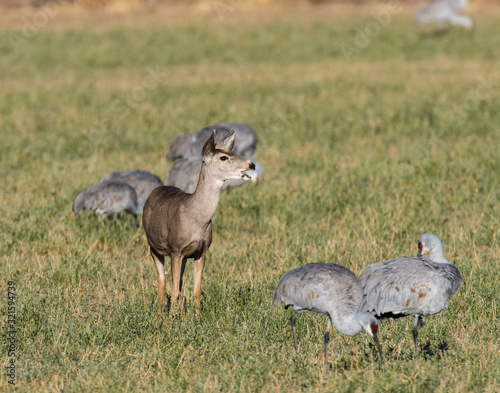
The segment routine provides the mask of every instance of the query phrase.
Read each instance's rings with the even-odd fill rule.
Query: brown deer
[[[183,309],[182,290],[182,278],[188,258],[194,258],[194,292],[197,309],[200,308],[202,274],[206,255],[212,240],[212,218],[216,210],[225,180],[246,179],[251,179],[244,171],[255,170],[254,163],[242,156],[231,153],[234,143],[234,131],[215,144],[215,129],[203,146],[202,153],[202,165],[197,186],[193,194],[183,192],[178,187],[164,186],[154,189],[145,204],[143,214],[143,223],[152,256],[156,265],[158,277],[158,297],[160,309],[164,297],[165,277],[165,256],[170,257],[171,261],[172,290],[170,308],[170,312],[180,296],[180,308]]]

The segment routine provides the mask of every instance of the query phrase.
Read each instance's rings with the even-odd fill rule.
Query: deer
[[[171,262],[171,274],[172,286],[169,312],[172,313],[174,306],[178,302],[182,310],[184,305],[182,297],[183,276],[187,259],[194,258],[194,295],[198,316],[201,304],[201,284],[206,254],[212,242],[212,219],[216,211],[225,180],[250,180],[250,176],[245,173],[255,169],[255,164],[245,157],[232,153],[235,138],[234,130],[215,144],[216,130],[214,130],[202,147],[202,165],[197,186],[193,193],[187,193],[178,188],[171,186],[162,186],[154,189],[145,203],[142,219],[148,242],[151,256],[154,260],[157,272],[157,280],[158,300],[160,311],[164,300],[165,278],[165,257],[169,257]]]

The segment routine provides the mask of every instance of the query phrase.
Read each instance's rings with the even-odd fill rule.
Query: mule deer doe
[[[176,187],[166,186],[159,187],[153,190],[144,207],[143,216],[143,223],[150,248],[151,255],[155,261],[158,277],[158,297],[160,309],[164,297],[165,277],[165,256],[170,257],[171,261],[172,290],[170,308],[170,312],[180,296],[180,308],[183,309],[182,290],[182,279],[187,258],[194,258],[194,292],[197,309],[200,309],[201,289],[201,281],[206,255],[212,240],[212,219],[217,207],[225,180],[251,179],[244,171],[256,169],[254,163],[244,157],[231,153],[234,143],[234,131],[215,144],[215,129],[203,146],[202,153],[202,166],[197,187],[192,194],[186,193]]]

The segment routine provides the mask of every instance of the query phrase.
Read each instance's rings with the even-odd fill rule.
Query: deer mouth
[[[251,176],[245,172],[247,172],[248,171],[243,171],[242,170],[241,175],[242,180],[248,181],[246,180],[251,180]]]

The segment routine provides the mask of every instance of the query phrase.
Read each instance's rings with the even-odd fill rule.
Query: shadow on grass
[[[424,359],[425,360],[430,360],[435,358],[440,359],[442,359],[445,355],[449,348],[449,346],[447,342],[441,342],[436,346],[431,346],[431,345],[430,341],[427,341],[421,348],[421,355]]]
[[[448,343],[443,341],[436,345],[431,345],[431,341],[428,341],[424,344],[419,345],[419,353],[420,359],[427,360],[440,359],[444,358],[446,353],[449,349]],[[398,352],[395,347],[389,346],[383,349],[383,361],[408,361],[417,360],[412,346],[409,350],[405,350],[404,353]]]
[[[420,38],[423,39],[434,39],[446,36],[450,34],[451,30],[449,27],[443,27],[441,28],[434,28],[433,30],[429,31],[421,32],[420,34]]]

